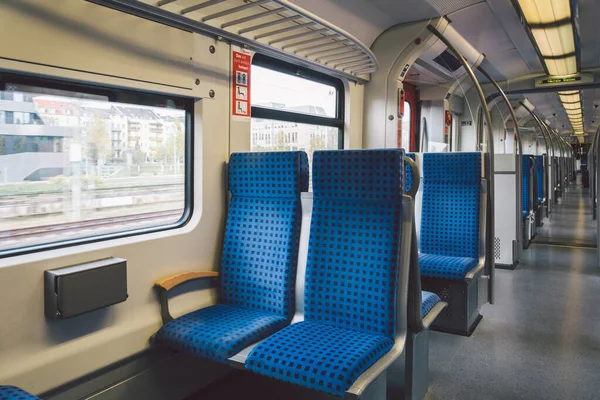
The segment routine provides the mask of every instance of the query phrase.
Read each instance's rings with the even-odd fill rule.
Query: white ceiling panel
[[[350,33],[368,46],[371,46],[375,39],[385,30],[396,24],[436,17],[441,14],[432,6],[423,0],[405,0],[399,1],[387,0],[292,0],[290,1],[340,27]]]
[[[581,47],[581,58],[582,70],[600,67],[600,42],[598,39],[598,26],[600,19],[600,2],[597,0],[578,0],[579,12],[579,20]]]
[[[538,57],[534,47],[522,24],[512,3],[511,0],[485,0],[498,21],[500,21],[505,34],[508,35],[521,56],[523,62],[527,65],[530,73],[543,73],[543,67]],[[516,76],[506,76],[510,79],[514,79]]]
[[[487,2],[482,2],[470,7],[456,12],[449,15],[453,25],[462,36],[477,49],[484,54],[495,72],[494,77],[500,80],[510,79],[529,74],[530,69],[523,59],[521,54],[492,11]]]
[[[452,24],[465,39],[478,50],[487,54],[515,49],[513,42],[503,29],[500,23],[494,15],[486,2],[481,2],[473,6],[453,13],[449,15]]]

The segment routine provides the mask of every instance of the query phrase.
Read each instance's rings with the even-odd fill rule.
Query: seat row
[[[424,153],[421,167],[405,157],[402,149],[378,150],[315,151],[312,172],[313,193],[307,193],[309,180],[308,161],[305,152],[233,153],[227,170],[230,198],[219,272],[198,272],[178,274],[156,282],[164,325],[152,338],[154,344],[168,347],[208,360],[232,366],[339,397],[381,398],[381,393],[401,390],[406,399],[422,399],[428,387],[428,328],[469,335],[479,318],[477,302],[471,301],[485,263],[481,238],[485,228],[486,201],[481,153]],[[172,319],[169,310],[169,291],[175,287],[192,279],[209,279],[219,285],[219,303]],[[420,238],[413,222],[414,206],[408,192],[415,198],[418,188],[422,199]],[[448,313],[440,298],[450,303]]]
[[[548,206],[546,193],[547,179],[545,168],[546,162],[545,155],[532,155],[526,154],[522,156],[522,190],[523,236],[523,248],[528,248],[531,242],[536,235],[537,231],[537,227],[543,226],[543,220],[547,215]]]
[[[477,152],[457,152],[453,153],[409,153],[408,156],[422,166],[422,187],[417,198],[417,217],[420,221],[418,244],[419,253],[418,260],[424,290],[435,294],[449,305],[431,327],[435,330],[470,336],[481,319],[479,312],[479,305],[487,302],[487,296],[480,295],[479,284],[488,260],[486,259],[487,188],[488,183],[484,176],[484,154]]]
[[[255,373],[341,397],[350,394],[357,397],[366,397],[386,387],[385,370],[399,359],[405,347],[408,315],[408,297],[409,262],[412,224],[412,201],[404,195],[405,170],[403,150],[319,151],[314,154],[312,176],[313,194],[308,195],[308,162],[305,152],[247,153],[232,154],[229,166],[229,188],[231,193],[220,272],[219,304],[195,311],[166,323],[154,337],[154,342],[210,360],[244,368]],[[437,299],[419,294],[419,302],[433,308]],[[172,286],[168,279],[158,284],[164,296]],[[423,314],[419,303],[419,320]]]

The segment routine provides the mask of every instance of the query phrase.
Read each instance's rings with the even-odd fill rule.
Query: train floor
[[[587,190],[575,184],[563,196],[561,202],[539,230],[536,238],[514,271],[496,270],[496,303],[482,307],[483,319],[471,337],[465,337],[436,332],[430,334],[430,384],[426,400],[453,400],[564,399],[591,400],[600,398],[600,293],[600,269],[596,249],[591,247],[595,239],[595,230],[591,220],[591,203]],[[250,398],[265,399],[316,399],[315,393],[298,389],[239,370],[192,396],[187,400],[217,400]]]

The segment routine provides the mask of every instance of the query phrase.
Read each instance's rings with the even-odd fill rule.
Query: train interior
[[[597,209],[600,162],[600,45],[595,40],[600,4],[587,0],[4,0],[0,4],[0,188],[0,400],[223,399],[590,399],[600,399],[600,239]]]

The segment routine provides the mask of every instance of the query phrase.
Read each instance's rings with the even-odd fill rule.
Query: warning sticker
[[[251,111],[251,85],[250,81],[251,77],[251,70],[252,58],[255,52],[234,46],[232,46],[232,97],[232,119],[240,121],[250,121]]]

